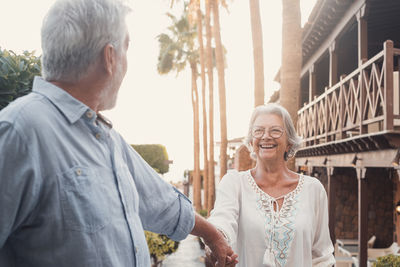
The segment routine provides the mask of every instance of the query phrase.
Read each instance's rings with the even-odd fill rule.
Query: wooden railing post
[[[384,130],[393,130],[394,117],[393,114],[393,43],[391,40],[387,40],[384,44],[384,72],[385,70],[384,77]]]
[[[359,106],[360,108],[359,113],[359,133],[360,135],[364,134],[368,132],[368,126],[364,125],[363,126],[364,116],[364,110],[366,106],[365,103],[367,94],[366,89],[366,85],[364,79],[364,73],[365,69],[361,66],[359,68],[359,75],[358,82],[357,86],[359,87],[359,93],[360,97],[359,102],[360,100]]]
[[[324,96],[326,96],[323,98],[325,102],[325,116],[324,120],[325,128],[325,142],[327,143],[329,141],[328,138],[328,125],[329,123],[328,118],[330,117],[329,115],[330,109],[329,111],[328,98],[328,94],[326,93],[328,89],[328,87],[325,87],[325,92]]]
[[[317,96],[314,96],[313,112],[314,114],[314,145],[318,144],[319,143],[318,140],[317,135],[318,137],[318,106],[316,100]]]
[[[359,67],[361,65],[368,60],[368,26],[366,18],[366,5],[364,4],[357,13],[356,15],[358,24],[358,63]]]
[[[333,41],[329,48],[329,87],[331,87],[337,83],[337,70],[338,68],[337,61],[336,42],[337,41]]]
[[[343,130],[344,126],[345,128],[344,121],[345,107],[346,103],[345,102],[344,91],[344,87],[343,80],[345,77],[345,75],[341,75],[340,77],[340,81],[339,104],[339,127],[339,139],[344,139],[346,136]]]
[[[316,88],[316,77],[315,70],[315,66],[314,64],[310,67],[309,72],[309,102],[311,102],[314,97],[315,96],[317,95]]]
[[[356,14],[358,25],[358,55],[359,77],[357,86],[359,86],[360,94],[360,108],[359,113],[360,111],[359,117],[360,121],[359,122],[359,134],[363,134],[367,132],[367,127],[363,125],[363,109],[364,109],[366,93],[364,89],[363,74],[364,69],[362,68],[362,64],[366,62],[368,59],[368,25],[366,17],[366,5],[364,4]]]

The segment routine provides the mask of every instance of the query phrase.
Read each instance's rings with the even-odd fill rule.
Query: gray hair
[[[50,9],[43,21],[41,32],[42,50],[42,75],[46,80],[67,81],[76,82],[80,80],[99,59],[103,48],[108,44],[114,45],[118,51],[121,49],[126,30],[126,25],[125,20],[126,16],[131,10],[128,5],[119,0],[57,0]]]
[[[300,146],[302,141],[301,137],[297,135],[293,122],[288,112],[285,108],[278,104],[274,103],[267,103],[269,104],[257,106],[252,113],[249,125],[247,138],[246,136],[245,140],[245,144],[252,152],[251,140],[252,142],[252,130],[255,121],[258,116],[264,114],[273,114],[278,116],[282,118],[289,145],[291,145],[289,152],[293,157]]]

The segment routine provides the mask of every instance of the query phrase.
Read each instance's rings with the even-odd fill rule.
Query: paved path
[[[168,256],[163,262],[163,267],[205,267],[203,258],[204,254],[204,250],[201,250],[199,243],[196,236],[190,235],[179,244],[178,250],[174,253]]]

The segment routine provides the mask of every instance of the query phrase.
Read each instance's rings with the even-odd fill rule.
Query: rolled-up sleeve
[[[174,240],[178,241],[184,239],[192,231],[195,222],[194,215],[194,211],[190,200],[175,188],[162,179],[140,156],[134,149],[127,145],[127,164],[132,174],[139,196],[139,215],[144,229],[157,233],[164,234]]]
[[[173,233],[168,235],[171,239],[176,240],[181,240],[185,238],[192,230],[195,222],[193,209],[191,201],[183,194],[175,188],[174,189],[178,195],[179,202],[179,206],[177,207],[179,211],[178,216],[180,217],[179,218],[176,224],[176,228],[174,229]],[[187,212],[187,211],[191,211],[192,212]]]
[[[0,194],[1,198],[0,203],[0,249],[4,246],[9,236],[22,224],[27,220],[38,202],[39,193],[40,189],[41,179],[36,170],[37,165],[28,145],[24,142],[19,132],[17,132],[11,123],[2,121],[0,124],[0,146],[2,154],[0,158]]]

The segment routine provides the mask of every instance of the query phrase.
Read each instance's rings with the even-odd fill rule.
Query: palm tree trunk
[[[227,130],[226,107],[226,94],[224,74],[224,58],[222,46],[220,33],[219,12],[219,8],[217,0],[212,0],[212,7],[214,26],[214,38],[216,46],[216,61],[218,76],[219,98],[220,120],[221,137],[220,152],[220,179],[226,174],[227,170]]]
[[[197,11],[197,27],[198,35],[199,49],[200,61],[201,71],[202,93],[202,102],[203,124],[203,140],[204,164],[203,179],[204,201],[204,205],[203,209],[207,209],[209,205],[208,204],[208,153],[207,122],[207,118],[206,95],[206,87],[205,66],[203,36],[202,25],[203,27],[202,18],[202,13],[199,4]]]
[[[249,0],[250,8],[251,25],[252,33],[253,48],[254,70],[255,81],[254,96],[254,106],[256,107],[264,104],[264,75],[263,52],[263,43],[262,28],[260,12],[259,7],[259,0]]]
[[[190,65],[192,73],[192,95],[193,119],[194,125],[193,123],[194,135],[194,162],[193,185],[193,198],[195,210],[198,211],[201,209],[201,187],[200,166],[200,162],[199,153],[200,149],[199,136],[199,107],[198,100],[197,77],[197,68],[195,62],[191,62]]]
[[[300,0],[282,0],[282,61],[280,78],[281,82],[280,97],[280,104],[286,108],[291,116],[295,126],[297,123],[297,112],[299,108],[300,84],[300,78],[302,59],[302,44],[301,40],[302,34],[301,21]],[[292,159],[288,165],[294,171],[294,162]]]
[[[214,206],[215,196],[215,181],[214,148],[214,98],[213,93],[214,89],[213,74],[213,56],[211,44],[212,42],[212,34],[210,21],[211,11],[211,5],[210,0],[206,0],[206,12],[205,16],[206,34],[207,39],[206,50],[206,60],[209,92],[209,152],[208,185],[208,204],[207,209],[209,213]]]

